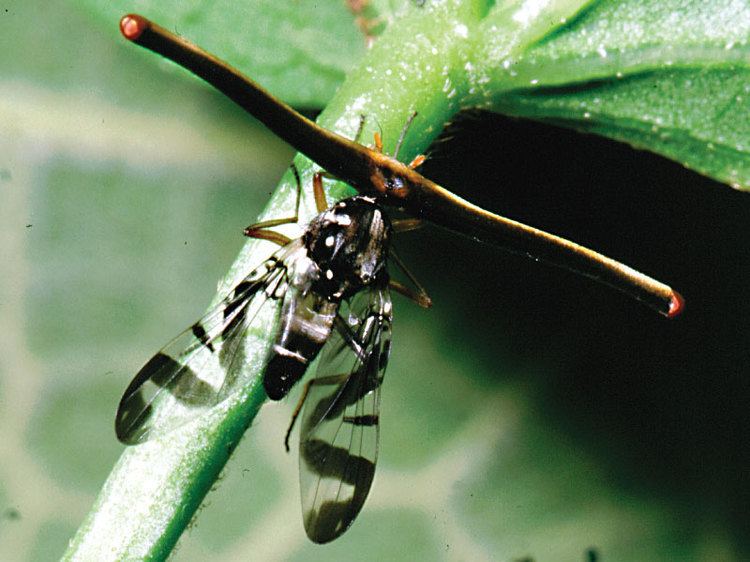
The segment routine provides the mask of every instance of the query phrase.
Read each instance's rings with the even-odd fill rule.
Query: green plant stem
[[[266,349],[260,347],[248,356],[255,365],[255,375],[237,396],[187,427],[125,450],[103,487],[90,513],[71,542],[64,560],[161,560],[167,557],[254,418],[266,397],[262,384],[262,360]],[[368,116],[362,142],[368,142],[375,130],[382,131],[386,150],[392,150],[409,115],[417,109],[419,116],[410,129],[401,150],[400,158],[406,161],[426,148],[461,107],[470,92],[470,82],[465,78],[471,53],[466,50],[466,36],[488,9],[484,2],[455,2],[442,3],[436,8],[421,11],[416,9],[398,21],[381,37],[358,70],[350,76],[318,120],[323,126],[349,136],[356,131],[361,115]],[[219,294],[223,294],[271,252],[267,242],[252,241],[247,244],[223,281]],[[293,205],[294,189],[287,177],[279,186],[261,219],[286,216]],[[299,155],[295,160],[305,185],[310,185],[313,163]],[[301,210],[300,222],[304,225],[313,213],[311,198],[307,192]],[[340,197],[351,194],[350,188],[338,186],[332,189],[331,196]],[[273,335],[271,326],[267,326],[265,346]],[[513,41],[522,43],[523,33],[515,33]]]

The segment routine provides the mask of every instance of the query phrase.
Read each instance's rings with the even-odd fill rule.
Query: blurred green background
[[[174,560],[516,560],[585,560],[590,548],[604,560],[739,560],[748,558],[750,475],[747,352],[750,311],[743,274],[750,266],[746,234],[750,218],[749,198],[651,155],[606,140],[490,115],[473,115],[452,126],[452,139],[436,144],[424,173],[488,208],[584,243],[672,284],[687,296],[685,316],[671,323],[621,295],[588,281],[433,229],[402,236],[398,249],[433,297],[435,308],[426,312],[399,298],[396,303],[394,352],[383,391],[381,462],[368,503],[352,529],[328,547],[312,546],[303,533],[298,499],[296,454],[284,454],[282,442],[293,402],[266,405],[175,553]],[[293,153],[205,85],[173,72],[119,38],[116,19],[106,28],[72,5],[15,1],[0,6],[0,264],[0,560],[56,560],[82,520],[122,448],[113,435],[113,415],[121,394],[134,372],[159,347],[201,315],[243,241],[240,229],[253,221]]]

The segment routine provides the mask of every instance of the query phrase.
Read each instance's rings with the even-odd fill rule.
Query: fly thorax
[[[390,220],[373,198],[357,196],[339,202],[313,219],[303,237],[308,251],[308,256],[315,264],[319,271],[319,276],[312,287],[315,292],[332,300],[339,300],[358,291],[386,274],[385,268],[392,229]]]
[[[319,278],[320,274],[319,268],[313,259],[309,255],[308,251],[297,252],[286,262],[287,270],[287,283],[301,293],[305,294],[309,292],[314,282]]]

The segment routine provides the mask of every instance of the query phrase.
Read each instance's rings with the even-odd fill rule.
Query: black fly
[[[270,399],[279,400],[285,397],[313,360],[323,351],[316,376],[306,385],[285,441],[303,405],[300,442],[300,467],[304,523],[308,536],[317,543],[329,542],[345,531],[359,513],[372,483],[378,448],[380,387],[389,356],[392,315],[390,288],[406,294],[425,307],[430,300],[420,288],[416,294],[389,278],[387,266],[394,226],[374,197],[353,196],[326,208],[320,173],[312,181],[319,213],[308,225],[300,238],[290,239],[268,228],[297,220],[296,216],[257,224],[245,229],[248,236],[276,241],[282,247],[261,266],[245,277],[215,308],[159,352],[139,371],[122,397],[116,417],[116,436],[127,445],[147,441],[153,434],[172,430],[240,391],[258,359],[244,354],[249,341],[259,339],[258,328],[274,316],[274,337],[263,358],[263,384]],[[413,221],[396,222],[396,230],[413,229]],[[300,185],[296,168],[292,168],[298,183],[298,206]],[[157,408],[156,402],[172,401]]]

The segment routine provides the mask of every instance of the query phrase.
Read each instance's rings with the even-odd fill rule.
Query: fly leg
[[[398,156],[407,132],[417,115],[417,111],[414,111],[407,120],[401,132],[392,156],[394,159],[398,159]],[[413,158],[408,167],[412,169],[416,169],[424,163],[426,159],[425,155],[419,154]],[[381,154],[383,150],[382,136],[380,132],[374,132],[374,149]]]
[[[428,308],[432,305],[432,301],[426,291],[397,255],[394,248],[392,248],[390,254],[396,264],[408,278],[410,282],[414,285],[414,290],[397,281],[393,280],[388,281],[390,288],[402,295],[412,300],[421,307]]]
[[[360,140],[364,128],[366,117],[364,114],[360,114],[360,117],[357,131],[353,139],[354,142],[359,143],[359,138]]]
[[[291,434],[305,402],[313,385],[338,385],[344,382],[349,375],[347,374],[342,374],[338,375],[334,375],[312,379],[306,382],[299,400],[293,412],[289,427],[286,433],[284,441],[284,445],[287,452],[290,452],[289,441]]]
[[[414,302],[419,306],[423,308],[429,308],[432,304],[431,298],[424,292],[415,291],[402,283],[392,279],[389,282],[389,288]]]
[[[291,169],[295,178],[297,189],[294,215],[291,217],[267,220],[252,224],[244,229],[244,235],[251,238],[267,240],[275,243],[280,246],[285,246],[291,242],[290,238],[282,234],[268,229],[286,224],[297,223],[299,219],[299,210],[302,188],[299,173],[296,166],[292,164]]]
[[[420,219],[412,218],[407,219],[392,220],[392,225],[395,232],[399,233],[412,231],[420,228],[424,226],[424,221]]]
[[[364,367],[371,358],[366,356],[364,346],[359,337],[350,327],[342,317],[337,314],[334,320],[334,327],[348,347],[354,352],[357,358],[356,367],[350,372],[341,374],[317,377],[306,382],[299,400],[293,412],[289,427],[285,436],[284,444],[287,452],[289,452],[289,439],[298,418],[313,386],[331,386],[342,387],[352,376],[356,376],[357,372]],[[321,411],[313,413],[311,417],[315,422],[321,421],[326,418],[331,419],[342,413],[343,409],[354,403],[379,386],[382,381],[382,376],[371,379],[369,376],[351,393],[343,393],[331,402],[325,402],[316,406],[322,406]],[[343,417],[344,422],[359,425],[376,425],[379,421],[376,415]]]
[[[313,191],[317,212],[321,213],[328,208],[328,205],[325,193],[323,187],[323,177],[330,178],[332,177],[325,172],[316,172],[313,176]]]
[[[392,155],[394,159],[397,159],[399,153],[407,132],[417,115],[415,110],[409,117],[403,127],[396,145],[393,155]]]
[[[338,177],[326,171],[318,171],[313,176],[313,194],[317,212],[321,213],[329,207],[323,186],[323,179],[328,179],[338,181],[340,181]],[[358,142],[363,130],[365,122],[365,115],[360,115],[359,125],[354,138],[354,142]]]

